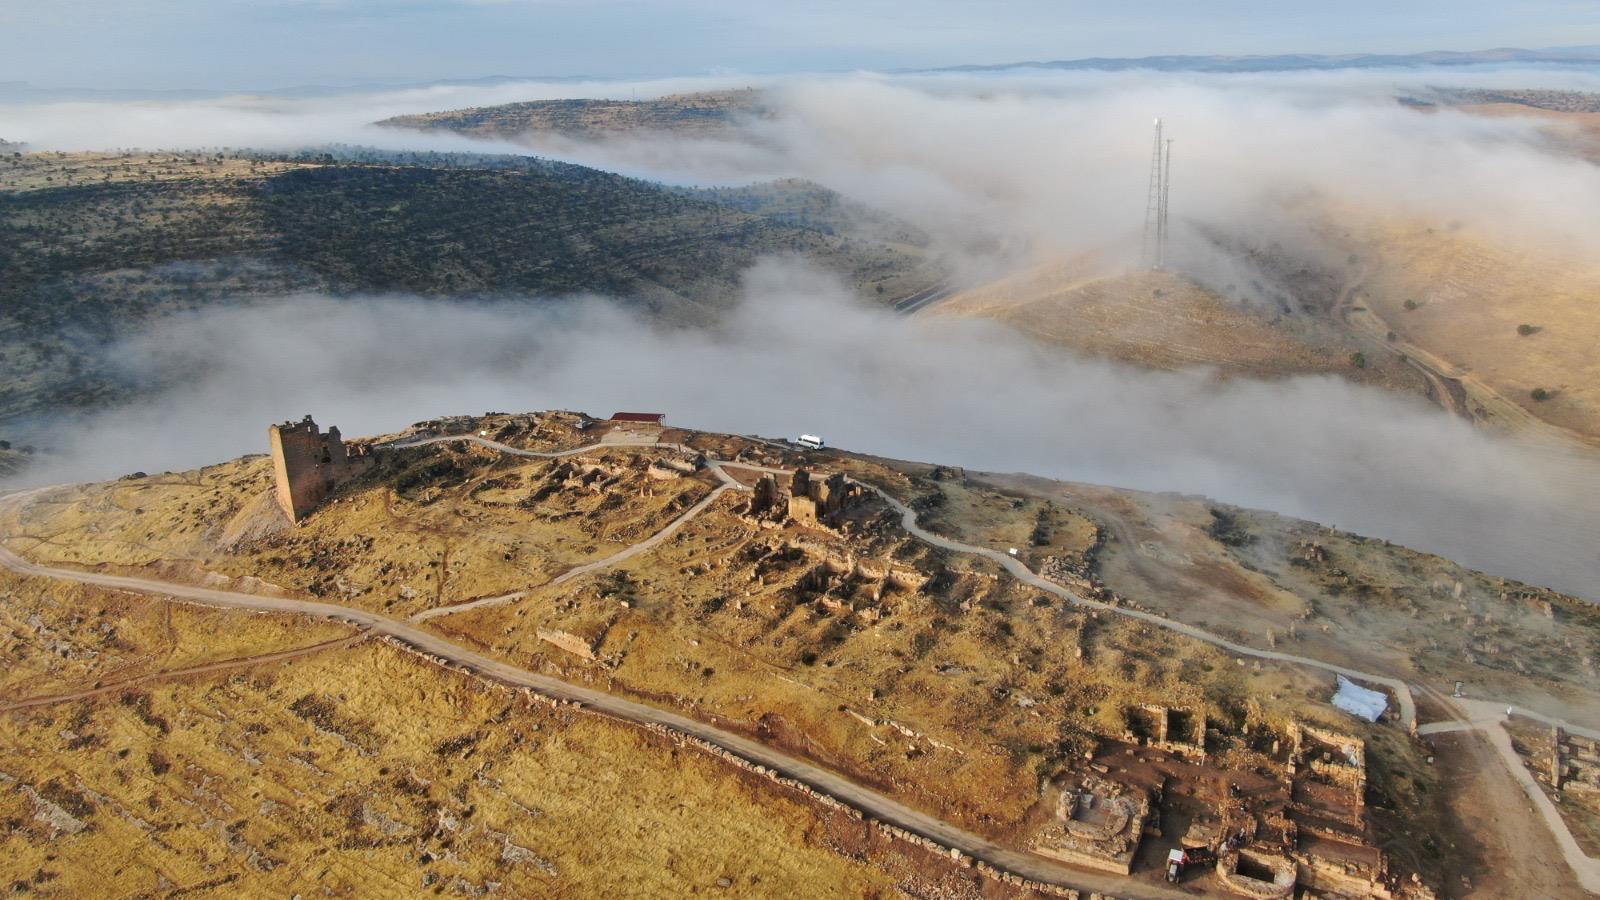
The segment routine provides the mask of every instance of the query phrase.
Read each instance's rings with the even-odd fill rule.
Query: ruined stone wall
[[[1370,870],[1364,867],[1347,865],[1334,861],[1301,854],[1297,866],[1297,880],[1304,886],[1338,896],[1371,897],[1386,900],[1395,896],[1395,892]]]
[[[808,496],[791,494],[788,504],[789,517],[802,527],[816,527],[820,524],[818,504]]]
[[[1289,776],[1294,777],[1296,764],[1303,762],[1307,769],[1350,792],[1354,803],[1358,807],[1364,805],[1367,782],[1364,741],[1356,737],[1296,722],[1291,725],[1292,748]],[[1324,752],[1335,758],[1331,761],[1314,758],[1313,753]]]
[[[1563,787],[1564,766],[1562,760],[1562,729],[1558,726],[1553,726],[1551,730],[1550,753],[1550,768],[1549,775],[1552,787],[1558,791]]]
[[[1219,858],[1216,869],[1219,880],[1231,891],[1249,897],[1267,899],[1293,897],[1298,877],[1298,869],[1294,861],[1272,854],[1267,854],[1245,849],[1226,854]],[[1239,871],[1242,863],[1249,864],[1251,868],[1271,872],[1271,881],[1243,874]]]
[[[320,505],[340,482],[366,471],[375,462],[367,447],[347,448],[335,426],[323,434],[308,414],[299,423],[287,422],[269,427],[269,444],[274,470],[276,500],[292,522],[299,523]]]
[[[832,524],[851,502],[862,496],[862,488],[851,483],[842,473],[834,473],[821,480],[814,478],[806,469],[797,469],[791,477],[788,507],[789,516],[797,523],[807,527]]]
[[[594,643],[570,632],[558,630],[535,629],[538,638],[559,648],[582,658],[591,660],[595,658]]]

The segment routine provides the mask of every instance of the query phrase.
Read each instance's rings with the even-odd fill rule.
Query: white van
[[[796,442],[805,447],[812,449],[822,449],[825,445],[822,439],[818,436],[806,434],[801,434]]]

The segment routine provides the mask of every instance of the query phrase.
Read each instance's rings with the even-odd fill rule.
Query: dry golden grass
[[[1411,223],[1390,223],[1375,233],[1361,256],[1375,263],[1361,297],[1402,337],[1464,369],[1536,417],[1590,436],[1600,435],[1600,359],[1592,350],[1600,339],[1600,266],[1586,256],[1525,252],[1481,235]],[[1530,396],[1534,388],[1543,388],[1554,395],[1541,403]],[[1538,331],[1526,336],[1517,333],[1520,325],[1531,325]]]
[[[0,669],[0,703],[87,688],[98,682],[113,683],[180,668],[296,648],[354,634],[350,627],[321,621],[172,603],[153,603],[146,599],[39,579],[22,578],[0,570],[0,655],[8,663]]]
[[[1457,107],[1463,111],[1490,117],[1509,117],[1530,118],[1538,120],[1551,141],[1558,147],[1593,162],[1600,163],[1600,113],[1584,111],[1543,109],[1520,103],[1483,103]]]
[[[935,486],[937,503],[925,505],[919,520],[922,525],[943,535],[971,544],[1003,552],[1016,549],[1018,558],[1038,572],[1049,557],[1056,557],[1076,565],[1084,565],[1093,553],[1100,537],[1100,531],[1096,524],[1070,507],[1035,496],[977,487],[963,476],[939,480]]]
[[[730,896],[862,896],[893,893],[890,873],[830,846],[849,838],[849,827],[827,821],[796,797],[660,736],[568,710],[553,710],[427,664],[387,645],[373,644],[197,683],[157,685],[123,698],[69,704],[0,718],[0,821],[0,879],[62,896],[103,895],[109,883],[125,896],[188,890],[203,896],[321,895],[355,897],[498,891],[507,896],[678,896],[725,886]]]
[[[1272,375],[1321,371],[1364,378],[1348,364],[1349,349],[1319,347],[1176,274],[1147,271],[1105,276],[1079,261],[1047,265],[957,296],[935,307],[936,314],[991,318],[1013,326],[1038,339],[1086,353],[1159,369],[1209,366],[1231,374]]]
[[[271,461],[259,456],[179,475],[164,475],[53,490],[39,497],[20,518],[4,521],[15,547],[40,561],[158,570],[165,576],[227,584],[234,589],[286,591],[326,598],[403,617],[425,609],[535,587],[576,565],[610,555],[656,532],[712,490],[706,476],[663,482],[648,479],[640,462],[667,454],[620,447],[565,461],[516,459],[474,446],[438,446],[384,455],[385,469],[347,486],[333,504],[292,528],[271,500]],[[622,475],[608,491],[559,486],[561,471],[599,464]],[[559,488],[535,500],[540,488],[551,484]]]

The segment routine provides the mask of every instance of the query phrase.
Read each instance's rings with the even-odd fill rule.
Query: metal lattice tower
[[[1165,154],[1162,164],[1162,186],[1159,215],[1159,234],[1157,260],[1157,268],[1164,268],[1166,263],[1168,240],[1168,202],[1170,190],[1171,149],[1173,141],[1169,138],[1165,140],[1164,148]]]
[[[1144,266],[1154,269],[1160,269],[1165,265],[1168,233],[1168,209],[1171,139],[1163,140],[1163,124],[1160,118],[1156,119],[1148,189],[1142,258]]]
[[[1159,241],[1160,197],[1162,179],[1161,160],[1163,148],[1162,143],[1162,122],[1158,117],[1155,121],[1155,137],[1149,176],[1142,256],[1142,264],[1147,267],[1157,266],[1157,253]]]

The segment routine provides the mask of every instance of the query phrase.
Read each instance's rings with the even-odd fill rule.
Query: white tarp
[[[1369,721],[1376,721],[1387,707],[1387,697],[1383,693],[1359,686],[1342,675],[1337,675],[1337,690],[1332,699],[1333,706]]]

